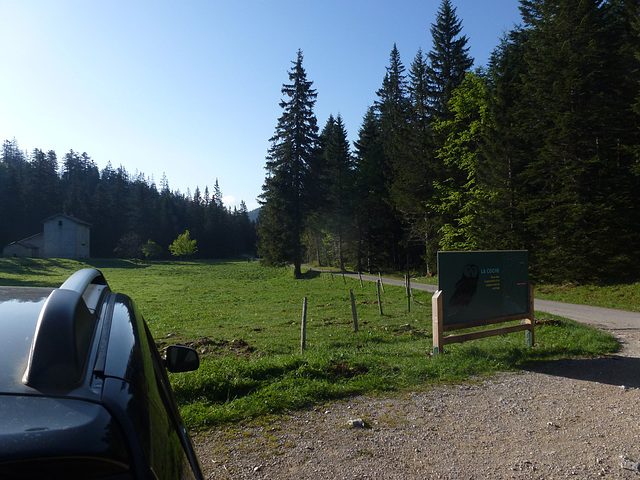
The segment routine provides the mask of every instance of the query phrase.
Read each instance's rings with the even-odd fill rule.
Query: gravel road
[[[640,314],[536,300],[536,310],[568,317],[611,332],[624,346],[620,354],[602,359],[567,360],[551,362],[538,369],[503,374],[462,385],[443,385],[408,394],[380,397],[364,396],[318,406],[310,410],[197,435],[194,439],[206,478],[227,479],[458,479],[640,479]]]

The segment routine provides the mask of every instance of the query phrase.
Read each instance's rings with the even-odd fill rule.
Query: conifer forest
[[[321,130],[312,110],[318,93],[306,75],[300,50],[289,73],[289,82],[283,85],[282,115],[278,120],[267,158],[267,174],[263,187],[258,235],[260,255],[271,264],[295,264],[294,276],[300,275],[300,264],[306,262],[371,271],[411,268],[434,274],[438,250],[528,250],[531,275],[539,281],[626,281],[640,276],[640,0],[520,0],[521,23],[503,36],[485,67],[474,69],[463,25],[451,0],[443,0],[431,28],[432,48],[427,52],[418,51],[406,68],[397,47],[393,46],[381,85],[363,119],[353,149],[348,142],[342,117],[331,115]]]
[[[528,250],[531,275],[539,281],[608,282],[640,279],[640,0],[520,0],[521,22],[504,34],[486,66],[474,66],[462,20],[457,16],[454,0],[442,0],[435,19],[425,19],[425,34],[430,33],[431,49],[412,53],[409,61],[403,60],[397,46],[391,45],[386,71],[351,143],[340,113],[318,122],[313,109],[319,95],[305,71],[303,51],[298,51],[282,87],[281,111],[266,156],[266,171],[257,223],[250,221],[246,206],[230,210],[223,205],[219,185],[186,194],[171,191],[165,177],[158,186],[143,175],[107,165],[101,172],[88,154],[71,151],[58,158],[56,151],[21,151],[17,139],[4,141],[0,161],[0,247],[40,231],[42,220],[58,212],[73,215],[92,224],[91,253],[93,257],[132,256],[129,247],[155,241],[169,257],[167,246],[187,229],[196,241],[198,258],[222,258],[257,252],[268,265],[292,264],[297,278],[304,263],[368,272],[409,270],[436,274],[438,250]]]
[[[55,214],[62,213],[78,218],[91,224],[91,256],[101,258],[117,257],[139,259],[150,253],[152,258],[171,258],[169,246],[188,230],[197,243],[198,258],[230,258],[255,252],[255,227],[243,202],[239,208],[230,209],[223,206],[221,189],[216,181],[211,192],[207,186],[203,193],[197,187],[193,194],[170,190],[168,180],[164,176],[159,187],[141,173],[130,175],[122,165],[115,170],[109,162],[101,172],[91,157],[86,153],[80,154],[71,150],[59,160],[55,151],[44,152],[37,148],[28,153],[20,150],[16,140],[5,140],[2,146],[0,168],[0,247],[43,231],[43,220]],[[146,244],[154,245],[154,249],[145,248]]]

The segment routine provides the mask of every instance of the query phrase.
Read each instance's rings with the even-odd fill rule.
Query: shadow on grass
[[[3,268],[9,273],[27,273],[45,275],[54,275],[57,273],[52,273],[52,270],[58,268],[63,269],[68,267],[68,260],[62,259],[48,259],[44,261],[40,259],[36,259],[20,257],[5,259],[6,263]]]
[[[146,268],[150,266],[150,264],[146,262],[140,262],[132,260],[118,259],[86,259],[85,263],[90,266],[97,269],[109,268],[128,269],[137,269]]]
[[[308,270],[302,274],[302,279],[307,280],[318,278],[321,276],[321,272],[313,270]]]
[[[231,265],[240,262],[244,263],[248,260],[242,258],[220,259],[204,259],[182,260],[177,259],[145,260],[118,259],[112,258],[92,258],[90,259],[83,259],[84,263],[98,269],[103,268],[137,269],[149,267],[155,265],[188,266],[192,264],[197,265]]]
[[[9,281],[0,277],[0,286],[15,287],[36,287],[55,288],[59,286],[59,284],[52,285],[51,282],[41,281],[19,280],[13,279]]]
[[[19,257],[21,258],[14,258],[2,259],[0,266],[0,285],[7,286],[51,287],[58,287],[66,278],[66,271],[70,271],[69,275],[74,271],[69,269],[73,261],[64,259],[50,259],[44,260]]]

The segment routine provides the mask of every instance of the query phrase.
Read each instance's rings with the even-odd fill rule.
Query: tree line
[[[141,173],[130,175],[122,165],[115,170],[110,163],[100,171],[90,155],[71,150],[59,161],[55,151],[46,152],[36,148],[31,153],[20,150],[17,140],[4,140],[0,161],[0,247],[43,231],[42,221],[55,214],[62,213],[79,218],[91,224],[91,257],[108,257],[141,258],[145,255],[161,258],[171,256],[169,247],[187,232],[197,241],[197,256],[204,258],[226,258],[255,253],[255,224],[250,220],[246,206],[243,201],[239,208],[229,209],[222,204],[222,193],[216,180],[212,192],[206,186],[203,193],[197,186],[193,194],[170,190],[168,181],[164,174],[159,187]],[[184,249],[180,249],[178,255],[185,255]]]
[[[282,86],[281,114],[268,153],[258,230],[260,253],[269,264],[293,263],[298,277],[303,261],[371,271],[412,267],[435,273],[437,250],[528,250],[533,277],[551,281],[606,281],[639,278],[640,248],[640,0],[520,0],[521,23],[505,34],[485,67],[474,70],[462,24],[451,1],[443,0],[431,27],[432,49],[425,54],[419,49],[407,71],[394,44],[382,84],[364,118],[352,149],[341,115],[331,115],[321,131],[313,110],[318,93],[306,76],[301,50],[288,74],[290,81]]]

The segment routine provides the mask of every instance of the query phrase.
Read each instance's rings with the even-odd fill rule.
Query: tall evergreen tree
[[[250,254],[255,254],[255,231],[254,226],[248,215],[248,210],[244,201],[241,201],[239,208],[234,209],[231,215],[231,225],[229,237],[231,241],[230,244],[232,248],[232,255],[236,256]]]
[[[99,181],[100,174],[96,164],[86,152],[79,154],[71,150],[64,156],[64,161],[62,178],[63,208],[65,213],[84,219],[90,217],[90,199]]]
[[[523,93],[528,102],[521,118],[528,143],[533,146],[528,163],[522,175],[527,187],[523,206],[527,211],[527,226],[535,242],[532,248],[540,272],[555,272],[557,278],[580,280],[605,277],[625,264],[633,264],[637,258],[639,227],[631,200],[638,184],[629,173],[634,160],[625,153],[624,144],[628,142],[624,125],[630,121],[629,108],[619,108],[628,102],[621,94],[621,86],[626,84],[628,69],[620,70],[620,45],[609,21],[610,5],[598,0],[522,0],[522,10],[529,36],[525,57],[528,66],[523,79]]]
[[[43,220],[54,214],[59,212],[61,207],[60,200],[60,184],[58,174],[57,158],[55,152],[51,151],[46,153],[41,150],[36,148],[32,153],[29,165],[29,174],[24,181],[26,214],[29,224],[30,231],[38,231]]]
[[[485,232],[486,239],[496,249],[525,249],[530,247],[530,235],[526,226],[526,210],[521,206],[524,186],[522,172],[530,160],[530,153],[534,147],[529,142],[527,127],[521,120],[526,115],[523,110],[529,102],[523,94],[522,78],[527,71],[525,56],[528,34],[526,30],[517,28],[507,34],[493,53],[490,60],[487,78],[489,90],[485,131],[485,155],[487,159],[485,180],[495,194],[488,209],[491,216],[492,227]]]
[[[396,267],[400,265],[400,249],[405,240],[402,227],[402,220],[393,200],[392,189],[398,172],[403,171],[411,161],[410,154],[409,129],[410,106],[408,96],[407,76],[396,45],[394,44],[390,56],[390,60],[381,87],[377,92],[375,107],[383,156],[380,160],[378,174],[383,181],[378,185],[384,189],[379,192],[382,202],[379,206],[386,205],[386,231],[385,238],[380,240],[380,246],[388,250],[387,255],[390,260],[388,265]]]
[[[437,163],[435,157],[434,131],[432,125],[433,120],[430,113],[430,99],[428,77],[428,65],[422,50],[419,50],[411,66],[408,77],[408,96],[409,100],[407,150],[406,154],[399,157],[394,166],[394,179],[391,189],[392,198],[395,206],[402,215],[409,243],[419,245],[428,270],[435,269],[437,246],[434,242],[434,222],[426,207],[428,199],[433,195],[433,183],[436,178]]]
[[[312,88],[312,82],[307,80],[306,72],[302,64],[303,58],[302,51],[298,50],[297,58],[288,74],[290,83],[282,86],[282,94],[288,98],[279,102],[283,112],[277,124],[274,136],[270,139],[271,145],[268,152],[266,167],[267,173],[260,199],[262,205],[259,228],[260,242],[260,253],[268,264],[294,263],[294,278],[301,278],[301,266],[303,255],[302,237],[310,204],[309,192],[311,180],[309,173],[317,154],[318,132],[317,121],[313,110],[317,95],[316,91]]]
[[[25,158],[25,154],[19,147],[17,140],[14,138],[12,141],[6,140],[3,142],[1,159],[3,163],[9,166],[14,167],[18,167],[24,164],[26,160]]]
[[[2,153],[0,157],[0,209],[3,213],[0,217],[0,240],[3,246],[16,238],[11,236],[16,234],[18,238],[23,238],[29,234],[28,227],[23,223],[26,216],[25,206],[23,201],[24,183],[24,176],[26,172],[26,166],[25,155],[19,148],[16,138],[11,141],[5,140],[2,146]]]
[[[455,88],[462,82],[465,73],[472,67],[474,60],[469,55],[468,38],[462,34],[462,21],[457,17],[456,10],[450,0],[443,0],[437,13],[436,21],[431,27],[431,32],[433,44],[432,50],[428,53],[429,65],[429,80],[432,111],[430,115],[447,120],[449,116],[448,103]]]
[[[401,157],[406,155],[407,128],[409,117],[409,106],[405,68],[402,62],[396,45],[394,44],[390,57],[389,65],[386,69],[381,88],[377,92],[377,98],[375,105],[380,122],[383,148],[388,161],[390,172],[395,163],[399,161]]]
[[[319,185],[318,194],[313,222],[315,227],[310,236],[313,240],[317,258],[321,240],[323,245],[330,245],[335,254],[339,268],[344,270],[345,255],[344,248],[347,235],[352,222],[352,189],[354,180],[353,171],[353,161],[347,136],[347,132],[340,114],[336,117],[330,116],[319,138],[320,142],[320,156],[314,176]]]
[[[356,151],[355,164],[355,198],[354,209],[357,232],[357,265],[358,271],[364,270],[373,272],[382,267],[387,267],[392,264],[393,241],[393,218],[390,214],[388,181],[385,172],[389,171],[388,162],[384,153],[380,122],[374,108],[370,107],[363,120],[355,146]]]

